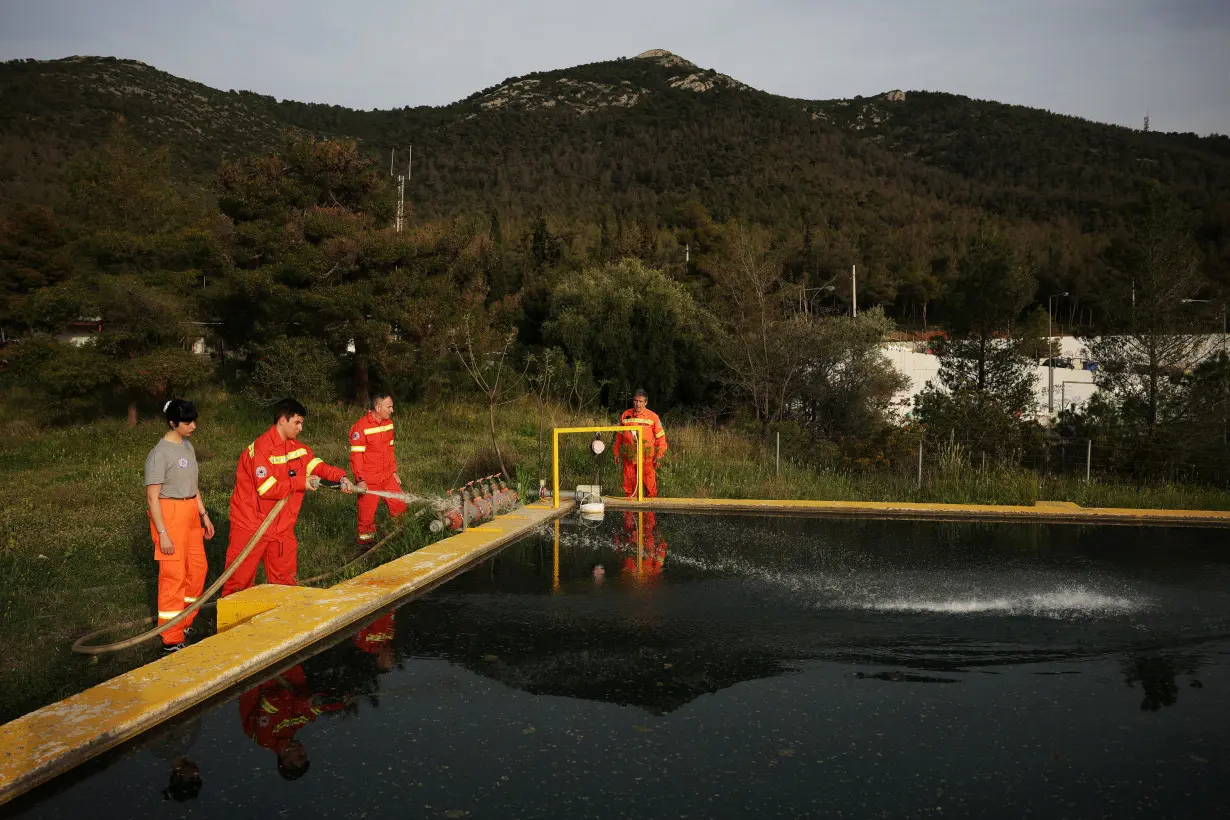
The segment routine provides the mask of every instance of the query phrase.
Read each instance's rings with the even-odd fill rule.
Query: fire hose
[[[194,602],[169,621],[137,635],[121,641],[102,645],[90,645],[90,641],[102,635],[147,624],[156,621],[153,616],[111,625],[84,635],[75,641],[71,648],[74,653],[96,656],[120,651],[152,639],[187,619],[201,609],[217,606],[209,600],[215,595],[250,555],[286,504],[290,497],[285,497],[277,501],[237,558]],[[381,547],[400,530],[400,528],[339,568],[303,581],[303,585],[308,585],[338,574],[365,559]],[[418,501],[416,497],[402,493],[374,490],[361,491],[356,488],[357,492],[405,501]],[[340,488],[340,482],[321,481],[321,487]]]
[[[147,623],[155,619],[145,618],[106,627],[83,636],[72,645],[72,651],[80,654],[97,655],[116,652],[150,640],[187,619],[204,606],[207,602],[239,568],[255,548],[289,499],[288,495],[277,501],[238,557],[198,599],[168,622],[138,635],[115,643],[95,646],[88,645],[89,641],[97,636]]]

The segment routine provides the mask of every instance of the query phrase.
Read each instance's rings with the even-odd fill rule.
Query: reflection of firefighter
[[[330,698],[310,690],[302,666],[297,665],[280,675],[243,694],[240,698],[240,713],[245,733],[259,745],[275,752],[278,760],[278,771],[286,780],[294,780],[306,773],[310,764],[304,746],[294,735],[322,714],[342,710],[346,704],[343,699]]]
[[[653,577],[661,574],[667,554],[668,546],[666,540],[656,530],[656,516],[654,512],[637,513],[624,511],[622,527],[615,533],[616,549],[625,554],[623,561],[623,572],[631,574],[638,574],[638,551],[640,560],[639,575],[643,577]]]
[[[643,495],[647,498],[657,497],[656,469],[658,462],[667,451],[667,438],[660,419],[657,414],[647,408],[647,392],[639,388],[634,395],[632,408],[623,412],[620,418],[620,426],[640,429],[639,439],[643,454],[642,459]],[[614,455],[617,466],[622,462],[623,487],[626,497],[636,497],[636,449],[638,437],[629,432],[617,433]]]
[[[383,673],[392,670],[395,657],[393,644],[395,636],[395,612],[391,611],[361,629],[352,639],[354,643],[361,651],[375,657],[378,670]]]
[[[199,715],[186,720],[180,721],[163,730],[152,739],[148,747],[153,754],[171,766],[168,786],[162,792],[163,799],[180,802],[195,799],[201,790],[203,782],[198,765],[187,757],[199,735],[201,722]]]

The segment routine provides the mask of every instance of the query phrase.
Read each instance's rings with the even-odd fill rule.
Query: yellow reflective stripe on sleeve
[[[249,444],[247,448],[249,456],[254,458],[254,442]]]
[[[182,610],[172,611],[164,611],[158,610],[158,618],[162,620],[167,620],[172,619],[181,614]]]
[[[185,596],[184,601],[188,604],[196,602],[198,599],[195,597],[191,597]]]
[[[266,698],[262,697],[260,703],[262,710],[268,713],[275,714],[278,712],[277,708],[269,702]]]
[[[319,458],[313,458],[308,464],[306,470],[306,475],[311,476],[313,470],[319,465],[324,462]]]
[[[263,495],[276,484],[277,479],[271,475],[258,489],[258,495]]]
[[[355,453],[360,453],[366,451],[366,446],[361,445],[359,446],[351,446],[350,452]]]
[[[662,430],[655,434],[655,438],[664,438],[666,434],[664,430]]]
[[[270,456],[268,460],[274,464],[284,464],[288,462],[305,456],[308,452],[304,447],[279,456]]]
[[[390,423],[390,424],[372,428],[368,428],[363,431],[365,435],[369,435],[394,430],[394,425]]]
[[[395,442],[395,439],[390,439],[388,443],[389,446],[394,446]]]

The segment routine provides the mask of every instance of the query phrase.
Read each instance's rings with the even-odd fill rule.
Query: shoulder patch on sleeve
[[[262,465],[257,467],[255,474],[257,478],[264,478],[269,474],[265,466]]]
[[[352,432],[351,439],[355,441],[359,440],[361,436],[360,432],[356,430],[356,431]]]

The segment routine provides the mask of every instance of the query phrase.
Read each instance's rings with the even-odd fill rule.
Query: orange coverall
[[[619,422],[621,426],[639,428],[643,456],[642,473],[644,498],[657,498],[656,460],[665,454],[668,448],[665,431],[657,414],[647,409],[638,412],[634,407],[623,412]],[[636,436],[629,432],[621,432],[616,435],[615,458],[618,467],[622,458],[623,472],[623,490],[628,498],[636,497]]]
[[[391,420],[382,420],[375,417],[374,413],[369,412],[352,426],[349,437],[350,449],[350,463],[356,482],[366,481],[368,489],[401,492],[401,487],[395,476],[397,469],[394,448],[394,426]],[[375,495],[361,494],[357,500],[358,520],[358,542],[362,547],[372,544],[376,538],[375,517],[381,498]],[[407,507],[403,502],[393,499],[384,499],[391,515],[397,518],[406,512]]]
[[[289,500],[243,565],[228,579],[221,593],[223,597],[253,585],[258,566],[264,560],[267,581],[272,584],[296,585],[298,546],[294,531],[309,476],[317,475],[326,480],[337,481],[346,475],[345,471],[326,464],[302,443],[294,439],[282,440],[275,427],[271,427],[241,453],[237,469],[235,486],[230,503],[231,526],[225,566],[230,567],[278,500],[289,496]]]

